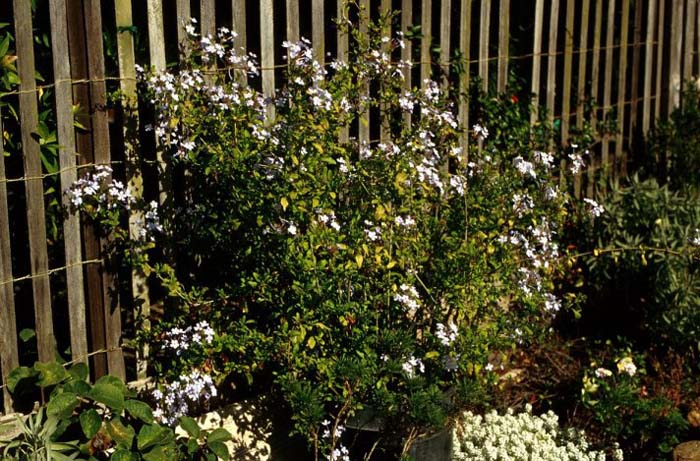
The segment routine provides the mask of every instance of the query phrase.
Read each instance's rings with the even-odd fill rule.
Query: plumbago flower
[[[553,293],[555,278],[562,265],[557,239],[567,199],[553,181],[554,154],[542,152],[550,141],[526,132],[515,143],[505,127],[491,126],[485,117],[476,130],[479,146],[466,145],[467,129],[458,125],[455,102],[442,86],[431,80],[420,82],[420,88],[407,89],[403,77],[410,63],[392,60],[404,38],[383,36],[381,25],[371,25],[369,37],[341,22],[358,45],[350,60],[321,65],[309,40],[283,43],[287,61],[282,85],[266,97],[241,80],[243,73],[253,80],[258,67],[254,56],[243,54],[230,30],[202,38],[191,28],[191,53],[177,70],[140,73],[141,84],[156,113],[155,133],[162,158],[187,170],[186,199],[165,218],[179,269],[155,268],[173,300],[164,322],[180,327],[156,339],[165,341],[161,379],[181,386],[189,371],[206,367],[186,360],[196,333],[203,344],[208,336],[187,323],[195,314],[217,332],[209,368],[215,381],[254,381],[261,370],[274,381],[294,412],[295,428],[332,459],[344,459],[345,453],[324,418],[341,424],[365,402],[376,402],[386,426],[405,434],[441,425],[445,410],[443,391],[466,381],[482,387],[489,381],[473,364],[487,362],[488,352],[514,348],[548,329],[553,315],[566,307]],[[369,138],[352,127],[369,112],[383,114],[382,126],[370,126]]]

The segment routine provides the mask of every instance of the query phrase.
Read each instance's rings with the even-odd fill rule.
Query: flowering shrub
[[[540,416],[532,415],[529,405],[523,413],[515,414],[513,410],[508,410],[506,414],[500,415],[493,411],[484,416],[465,413],[454,433],[453,461],[485,461],[489,460],[510,461],[527,461],[535,459],[547,461],[606,461],[606,452],[591,449],[582,431],[572,429],[564,430],[560,428],[557,415],[550,411]],[[612,452],[612,460],[623,460],[623,452],[616,447]]]
[[[164,319],[142,335],[151,344],[159,390],[155,395],[158,418],[169,423],[218,393],[214,385],[226,382],[236,386],[271,377],[292,411],[296,430],[307,437],[316,451],[331,459],[347,459],[349,451],[341,445],[343,421],[368,404],[406,447],[417,435],[443,424],[451,406],[495,380],[491,354],[515,348],[543,337],[563,303],[554,293],[554,279],[563,267],[557,236],[566,213],[566,196],[551,177],[559,155],[546,150],[553,138],[545,125],[529,126],[526,109],[515,100],[486,99],[473,133],[477,145],[465,148],[466,128],[458,125],[452,100],[435,81],[425,80],[420,88],[404,89],[403,73],[411,64],[392,60],[391,51],[403,45],[403,37],[381,37],[381,25],[372,26],[368,37],[348,28],[357,45],[349,62],[331,61],[328,70],[317,62],[309,42],[284,43],[288,62],[283,86],[269,99],[239,80],[241,73],[257,76],[255,57],[239,50],[235,33],[222,29],[214,36],[197,36],[194,21],[187,29],[193,43],[180,68],[159,72],[141,72],[141,86],[156,111],[155,136],[182,195],[160,218],[155,206],[143,204],[145,234],[136,239],[139,250],[162,242],[169,248],[165,263],[144,268],[156,274],[169,294]],[[72,188],[73,206],[114,227],[131,203],[102,168]],[[341,131],[368,110],[381,111],[386,140],[363,142],[353,138],[341,142]],[[448,389],[459,390],[447,399]]]

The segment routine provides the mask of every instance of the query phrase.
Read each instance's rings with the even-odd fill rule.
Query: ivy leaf
[[[27,342],[33,338],[37,336],[35,330],[28,328],[24,328],[26,329],[22,329],[19,333],[19,336],[22,341],[26,343]]]
[[[29,380],[38,376],[38,372],[34,369],[27,367],[24,366],[13,369],[9,374],[7,378],[7,384],[8,390],[12,393],[14,393],[18,384],[24,380]]]
[[[172,441],[173,435],[169,429],[155,424],[147,424],[142,427],[138,434],[137,445],[140,451],[158,445],[164,445]]]
[[[131,449],[135,435],[134,429],[130,426],[126,426],[117,418],[107,423],[106,428],[108,433],[117,444],[117,445],[127,449]]]
[[[85,381],[88,377],[89,371],[87,364],[83,362],[79,362],[72,366],[67,372],[77,380]]]

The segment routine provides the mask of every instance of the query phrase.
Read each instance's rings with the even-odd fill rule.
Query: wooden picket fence
[[[592,122],[605,121],[616,111],[617,133],[604,136],[589,161],[588,173],[573,185],[575,192],[592,194],[596,176],[605,166],[622,175],[642,135],[680,103],[682,84],[699,72],[700,8],[695,0],[358,0],[349,17],[344,0],[168,0],[56,0],[41,2],[33,14],[30,0],[3,1],[4,14],[12,22],[20,83],[17,90],[1,96],[17,108],[21,130],[21,163],[6,171],[3,141],[0,145],[0,364],[3,385],[10,370],[27,360],[53,361],[64,337],[71,361],[89,361],[94,376],[110,373],[133,381],[147,378],[147,351],[124,348],[123,321],[136,318],[148,319],[151,303],[147,280],[139,273],[131,273],[128,302],[121,301],[114,276],[103,269],[104,243],[91,227],[70,214],[62,217],[62,249],[49,251],[46,232],[45,179],[58,175],[60,200],[66,205],[65,190],[79,177],[81,169],[97,164],[129,165],[123,173],[133,196],[153,195],[167,201],[167,189],[157,174],[145,175],[160,159],[144,158],[149,142],[134,134],[134,124],[149,116],[138,107],[135,64],[162,69],[177,60],[177,47],[185,38],[184,21],[195,15],[202,34],[213,34],[218,26],[226,26],[238,32],[242,45],[259,54],[262,71],[259,81],[249,82],[269,95],[277,88],[276,71],[283,63],[281,41],[310,37],[321,61],[347,57],[353,43],[336,30],[333,17],[352,18],[366,30],[369,19],[396,9],[395,32],[420,26],[420,36],[401,50],[401,58],[415,62],[415,69],[406,75],[406,87],[416,86],[432,76],[467,93],[470,77],[479,76],[485,89],[507,92],[510,77],[527,82],[536,102],[547,108],[547,118],[560,121],[561,137],[565,144],[571,131],[585,122],[584,103],[592,104]],[[48,174],[42,167],[36,133],[39,117],[37,94],[52,90],[59,149],[59,170]],[[33,22],[49,16],[52,77],[37,85]],[[364,141],[391,136],[367,113],[355,132],[343,131],[341,143],[351,134]],[[123,98],[116,114],[108,100],[108,89],[120,89]],[[36,343],[19,341],[18,331],[27,325],[35,330]],[[460,123],[470,127],[469,106],[464,100],[457,108]],[[73,109],[76,104],[87,111],[77,118],[87,129],[75,130]],[[129,231],[136,235],[141,217],[135,214],[129,217]],[[461,74],[449,71],[456,55],[467,70]],[[112,49],[105,48],[104,34],[116,36]],[[5,412],[11,408],[11,398],[3,386]],[[116,51],[116,68],[109,65],[110,51]],[[533,109],[531,123],[538,123],[540,114]],[[23,209],[19,225],[17,207]]]

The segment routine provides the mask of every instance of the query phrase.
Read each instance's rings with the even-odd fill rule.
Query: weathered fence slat
[[[262,68],[262,89],[263,93],[266,97],[270,97],[274,95],[275,87],[275,78],[274,67],[275,63],[274,54],[274,17],[273,0],[260,0],[260,34],[261,56],[260,56]],[[274,106],[270,103],[267,107],[267,115],[271,120],[274,116]]]
[[[107,113],[105,109],[107,102],[102,26],[101,20],[102,16],[100,2],[90,2],[85,4],[85,21],[90,81],[91,105],[90,112],[92,120],[93,150],[95,162],[99,164],[107,164],[111,162],[109,130]],[[120,343],[122,330],[121,323],[121,308],[118,297],[115,274],[110,270],[104,270],[102,275],[105,316],[105,339],[107,350],[107,366],[110,374],[125,379],[125,367]],[[108,241],[102,241],[102,250],[109,246]]]
[[[629,36],[630,8],[630,0],[622,0],[622,15],[620,31],[620,55],[618,69],[617,67],[618,76],[617,105],[617,131],[615,143],[615,165],[613,165],[613,170],[616,178],[619,177],[619,173],[626,171],[626,155],[624,149],[624,139],[626,115],[625,104],[626,97],[628,52]]]
[[[16,325],[13,276],[12,265],[9,215],[6,176],[4,158],[4,137],[0,137],[0,284],[0,332],[0,366],[2,373],[3,396],[4,410],[7,414],[11,411],[12,400],[6,386],[8,374],[19,365]],[[3,133],[2,114],[0,109],[0,133]]]
[[[391,115],[388,110],[388,105],[383,100],[380,104],[380,142],[386,142],[391,138],[390,127],[390,123]],[[381,0],[380,7],[380,14],[382,18],[388,18],[391,13],[391,0]],[[391,22],[387,20],[383,27],[382,34],[383,37],[392,37],[392,29]],[[390,56],[391,52],[389,42],[382,42],[382,52]]]
[[[236,47],[247,51],[247,37],[246,0],[232,0],[232,30],[238,35],[236,41]],[[248,78],[247,73],[244,69],[235,73],[237,78],[242,84],[247,84]]]
[[[662,83],[663,62],[664,48],[664,43],[665,25],[664,21],[665,9],[665,4],[666,0],[659,0],[658,15],[656,61],[657,63],[655,96],[656,94],[654,113],[654,119],[658,119],[662,113],[661,99]]]
[[[343,0],[338,0],[336,14],[339,24],[337,35],[337,58],[338,60],[347,62],[349,55],[349,35],[345,28],[347,24],[348,11],[346,2]],[[347,143],[349,140],[349,125],[345,125],[340,128],[339,139],[340,143]]]
[[[69,55],[67,24],[67,13],[65,0],[56,0],[50,4],[51,39],[55,87],[54,87],[56,110],[57,136],[59,146],[59,155],[61,194],[63,207],[69,208],[70,201],[66,192],[77,179],[75,131],[72,113],[73,104],[71,84],[70,60],[65,57]],[[64,244],[71,352],[71,360],[87,362],[86,308],[83,277],[80,223],[79,216],[74,213],[67,213],[63,221]]]
[[[442,84],[444,86],[449,86],[450,69],[451,27],[451,12],[452,4],[451,0],[444,0],[441,2],[440,17],[440,67],[443,73]]]
[[[299,12],[299,0],[286,0],[286,26],[287,40],[291,42],[296,42],[300,39]],[[316,40],[314,35],[313,45],[316,46]],[[342,5],[342,1],[337,4]]]
[[[468,161],[469,131],[469,90],[471,73],[470,68],[471,25],[472,11],[472,0],[461,0],[460,19],[460,50],[465,62],[464,72],[460,76],[460,89],[461,97],[459,105],[459,120],[465,131],[462,137],[461,148],[463,149],[462,156],[462,161],[465,165]]]
[[[669,81],[668,115],[670,115],[673,110],[679,106],[682,83],[682,75],[681,71],[682,67],[683,33],[684,0],[672,0],[670,39],[671,37],[670,48]]]
[[[41,179],[29,179],[25,181],[31,273],[34,277],[32,281],[36,324],[36,330],[39,360],[44,362],[53,360],[55,356],[55,349],[52,316],[50,283],[48,273],[49,267],[46,234],[44,199],[44,191]],[[38,121],[38,107],[36,91],[32,17],[30,1],[13,0],[13,8],[15,19],[15,32],[18,74],[20,81],[20,92],[19,99],[22,149],[23,153],[24,172],[27,177],[40,178],[42,171],[39,143],[31,135],[37,131]]]
[[[546,101],[546,106],[548,110],[548,118],[551,123],[554,119],[555,111],[556,83],[556,75],[557,47],[559,24],[558,25],[559,15],[559,0],[552,0],[551,9],[547,64],[548,62],[546,92],[547,96]]]
[[[188,42],[187,41],[188,36],[185,27],[191,18],[191,8],[189,0],[177,0],[176,6],[177,16],[177,31],[178,43],[181,45]],[[123,6],[118,9],[120,9],[127,8]],[[118,10],[116,6],[114,10]]]
[[[322,64],[325,62],[325,17],[324,0],[312,0],[312,41],[317,60]]]
[[[587,68],[589,50],[588,45],[589,22],[590,10],[590,0],[583,0],[582,2],[580,19],[581,23],[579,42],[577,96],[577,111],[576,109],[577,116],[576,121],[577,127],[581,128],[585,120],[584,109],[584,103],[586,98]]]
[[[608,0],[608,13],[606,26],[607,28],[606,40],[604,81],[603,98],[603,111],[602,118],[604,122],[608,119],[608,115],[611,105],[612,92],[614,39],[615,9],[616,0]],[[609,136],[607,134],[602,141],[601,152],[601,161],[603,167],[609,167],[609,157],[610,143]]]
[[[643,135],[647,134],[650,128],[651,122],[651,118],[652,74],[654,58],[654,49],[653,45],[655,30],[656,8],[657,0],[649,0],[647,6],[647,25],[645,51],[644,86],[642,117],[642,131]]]
[[[594,31],[591,78],[591,100],[597,101],[599,90],[600,61],[602,50],[600,49],[601,39],[603,8],[602,0],[596,0],[595,8]],[[595,153],[591,153],[587,173],[587,188],[586,193],[588,197],[594,197],[596,175],[600,161]],[[596,107],[592,112],[591,117],[592,126],[597,126],[598,116],[598,111]]]
[[[432,71],[431,67],[432,61],[431,56],[432,34],[432,0],[422,0],[421,11],[421,31],[422,35],[421,42],[421,51],[420,56],[421,62],[420,69],[421,87],[425,87],[425,81],[431,78]]]
[[[402,0],[401,17],[401,32],[405,34],[413,24],[413,0]],[[401,51],[401,59],[405,62],[412,62],[412,40],[403,39],[404,43],[404,47]],[[409,66],[404,72],[404,90],[409,92],[412,88],[412,66]],[[403,113],[404,122],[410,126],[411,120],[411,114],[407,112]]]
[[[488,91],[489,83],[489,63],[490,25],[490,20],[491,0],[482,0],[481,3],[480,19],[479,68],[479,76],[482,80],[482,87],[484,91]]]
[[[685,15],[686,19],[686,27],[684,37],[685,44],[684,49],[683,76],[683,81],[690,79],[692,75],[693,68],[694,46],[695,42],[694,37],[695,33],[696,0],[687,0],[687,11]]]
[[[67,10],[71,71],[73,79],[86,81],[90,79],[87,56],[87,44],[83,3],[71,1],[66,3]],[[105,333],[103,285],[99,265],[91,264],[85,268],[87,295],[90,347],[94,350],[105,349]],[[87,130],[76,132],[76,142],[80,165],[94,164],[93,151],[92,128],[92,119],[86,111],[82,111],[86,115],[80,114],[76,118]],[[88,222],[83,222],[82,228],[84,256],[86,260],[98,260],[100,256],[100,246],[95,227]],[[87,83],[73,84],[73,102],[83,108],[90,108],[90,88]],[[107,374],[107,362],[105,354],[97,354],[92,357],[92,370],[95,376],[101,376]]]
[[[561,135],[562,143],[568,144],[569,133],[571,106],[572,73],[573,65],[574,36],[575,0],[566,0],[565,41],[564,58],[563,93],[561,121]]]
[[[215,0],[200,0],[200,14],[201,30],[202,36],[210,35],[215,36],[216,25]]]
[[[537,0],[535,8],[534,30],[533,37],[533,58],[531,82],[531,92],[534,96],[531,112],[531,124],[535,124],[539,117],[540,94],[541,68],[542,35],[544,18],[544,0]]]
[[[497,85],[498,90],[500,93],[505,92],[508,81],[509,44],[510,30],[510,0],[500,0],[499,19],[500,17],[499,26],[498,64]]]
[[[643,10],[641,2],[634,2],[634,15],[633,38],[633,56],[631,72],[631,86],[630,95],[631,99],[630,112],[630,118],[627,127],[627,132],[628,148],[630,152],[633,147],[633,137],[637,131],[638,123],[638,107],[640,100],[639,94],[640,78],[643,76],[640,70],[642,39],[642,30]]]
[[[359,117],[358,124],[358,138],[361,143],[366,143],[370,141],[370,112],[368,107]],[[359,29],[362,34],[367,34],[370,20],[370,0],[360,0],[359,25]],[[365,86],[362,92],[365,97],[369,97],[369,86]]]
[[[115,0],[115,17],[118,30],[123,30],[117,34],[117,52],[120,80],[120,88],[122,92],[122,107],[124,114],[124,123],[123,130],[126,165],[127,187],[133,198],[139,201],[143,196],[143,179],[138,156],[138,115],[135,68],[135,52],[133,35],[124,29],[133,24],[131,0]],[[149,329],[150,296],[146,276],[139,271],[135,270],[131,274],[131,290],[133,298],[134,312],[134,320],[138,328]],[[145,379],[147,370],[148,344],[136,350],[136,371],[137,379]],[[129,236],[135,239],[139,237],[144,221],[143,211],[132,211],[129,216]]]

